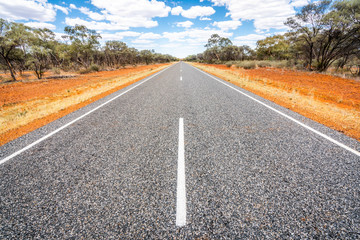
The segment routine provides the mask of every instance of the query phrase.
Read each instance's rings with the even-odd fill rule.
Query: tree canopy
[[[147,64],[168,62],[177,60],[177,58],[167,54],[156,53],[152,50],[146,50],[138,51],[137,49],[129,47],[124,42],[118,41],[107,41],[103,47],[99,42],[101,35],[95,31],[81,25],[67,26],[64,30],[63,41],[55,40],[55,35],[50,29],[37,29],[28,27],[21,23],[10,22],[0,18],[0,67],[9,71],[13,81],[16,81],[16,73],[31,69],[39,79],[42,78],[45,71],[52,68],[57,68],[65,70],[70,70],[110,68],[114,69],[128,65],[135,65],[143,63]]]

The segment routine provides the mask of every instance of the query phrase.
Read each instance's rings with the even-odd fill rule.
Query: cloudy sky
[[[102,43],[108,40],[119,40],[125,42],[130,46],[140,49],[153,49],[157,52],[171,54],[178,57],[183,57],[204,51],[204,45],[212,33],[217,33],[221,36],[230,38],[235,45],[248,45],[254,48],[257,40],[262,39],[273,34],[286,32],[287,30],[283,23],[288,17],[294,16],[301,7],[307,4],[309,0],[178,0],[90,0],[86,1],[72,0],[67,1],[49,0],[0,0],[0,18],[18,22],[22,22],[31,27],[45,27],[50,29],[60,36],[65,26],[79,24],[84,25],[102,34]]]

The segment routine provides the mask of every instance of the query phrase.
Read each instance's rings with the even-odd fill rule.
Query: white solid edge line
[[[178,159],[177,180],[177,193],[176,214],[176,226],[181,227],[186,225],[186,198],[185,177],[185,169],[184,148],[184,129],[183,118],[179,118],[179,133],[178,154]]]
[[[360,156],[360,152],[347,146],[340,142],[320,132],[309,126],[280,111],[266,104],[255,98],[224,82],[205,72],[191,65],[190,66],[214,79],[215,80],[223,84],[249,98],[277,113],[290,120],[307,129],[326,139],[331,142],[349,151],[358,156]]]
[[[162,70],[149,77],[145,80],[142,82],[136,85],[116,96],[98,106],[66,124],[50,133],[42,137],[34,142],[19,150],[1,160],[0,161],[0,165],[4,163],[18,155],[34,146],[48,138],[55,134],[71,125],[81,119],[95,111],[111,102],[116,99],[135,88],[151,79],[169,68],[175,65],[176,64],[169,66]]]

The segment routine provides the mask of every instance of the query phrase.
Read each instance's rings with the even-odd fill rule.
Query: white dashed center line
[[[180,81],[182,81],[182,76],[180,76]]]
[[[179,118],[179,133],[178,154],[178,159],[177,180],[177,194],[176,215],[176,226],[181,227],[186,225],[186,198],[185,177],[185,169],[184,148],[184,129],[183,118]]]

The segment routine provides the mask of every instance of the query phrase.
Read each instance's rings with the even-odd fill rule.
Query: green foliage
[[[342,71],[352,59],[360,60],[360,0],[321,0],[319,1],[314,1],[303,7],[294,17],[288,18],[285,24],[290,28],[290,32],[280,35],[270,36],[257,42],[256,52],[247,46],[235,46],[229,39],[220,37],[217,33],[212,35],[205,46],[207,48],[203,53],[189,56],[186,60],[210,63],[227,63],[228,61],[261,60],[266,60],[266,61],[255,62],[258,67],[268,67],[268,66],[281,68],[290,67],[301,69],[307,68],[309,70],[326,71],[330,66],[334,66],[338,71]],[[240,67],[253,68],[255,64],[247,62],[239,63],[235,64]],[[356,71],[360,75],[360,71]]]
[[[91,64],[90,69],[92,71],[97,71],[95,72],[100,71],[100,67],[96,64]]]
[[[60,74],[61,72],[62,71],[58,68],[54,67],[53,69],[52,67],[52,72],[55,74]]]
[[[52,69],[54,73],[60,74],[60,69],[66,71],[73,70],[79,70],[82,74],[94,71],[98,71],[103,68],[115,68],[124,67],[130,64],[134,66],[141,63],[149,64],[154,62],[159,63],[169,62],[179,60],[171,55],[155,53],[153,50],[142,50],[140,53],[137,49],[128,47],[124,42],[118,41],[108,41],[102,49],[100,49],[99,39],[102,37],[97,32],[81,25],[69,26],[65,27],[65,35],[62,36],[66,43],[55,40],[55,34],[48,29],[35,29],[27,27],[23,24],[6,21],[0,18],[0,69],[4,71],[8,69],[15,82],[17,72],[22,72],[26,70],[32,70],[39,79],[43,77],[45,70]]]
[[[4,21],[6,20],[0,18],[0,57],[10,72],[13,81],[17,81],[15,76],[16,72],[16,66],[23,71],[26,59],[26,48],[29,44],[32,34],[29,27],[19,23],[10,22]]]
[[[82,69],[78,72],[81,74],[87,74],[92,72],[91,68],[84,68],[86,69]]]
[[[343,60],[342,67],[351,56],[359,56],[360,42],[360,1],[349,0],[337,1],[332,5],[330,0],[324,0],[317,2],[311,3],[303,7],[301,11],[295,17],[289,18],[285,24],[289,26],[292,31],[294,44],[297,45],[298,55],[304,59],[309,70],[314,69],[320,71],[324,71],[339,58]]]
[[[272,66],[270,62],[266,61],[259,61],[261,62],[257,62],[257,66],[261,68],[267,67],[271,67]]]
[[[286,39],[284,35],[273,35],[275,36],[264,38],[266,39],[257,41],[257,47],[256,49],[258,58],[260,59],[277,60],[288,59],[290,56],[289,47],[290,49],[290,40]]]
[[[226,62],[225,66],[226,65],[229,69],[233,64],[233,62],[232,61]]]

